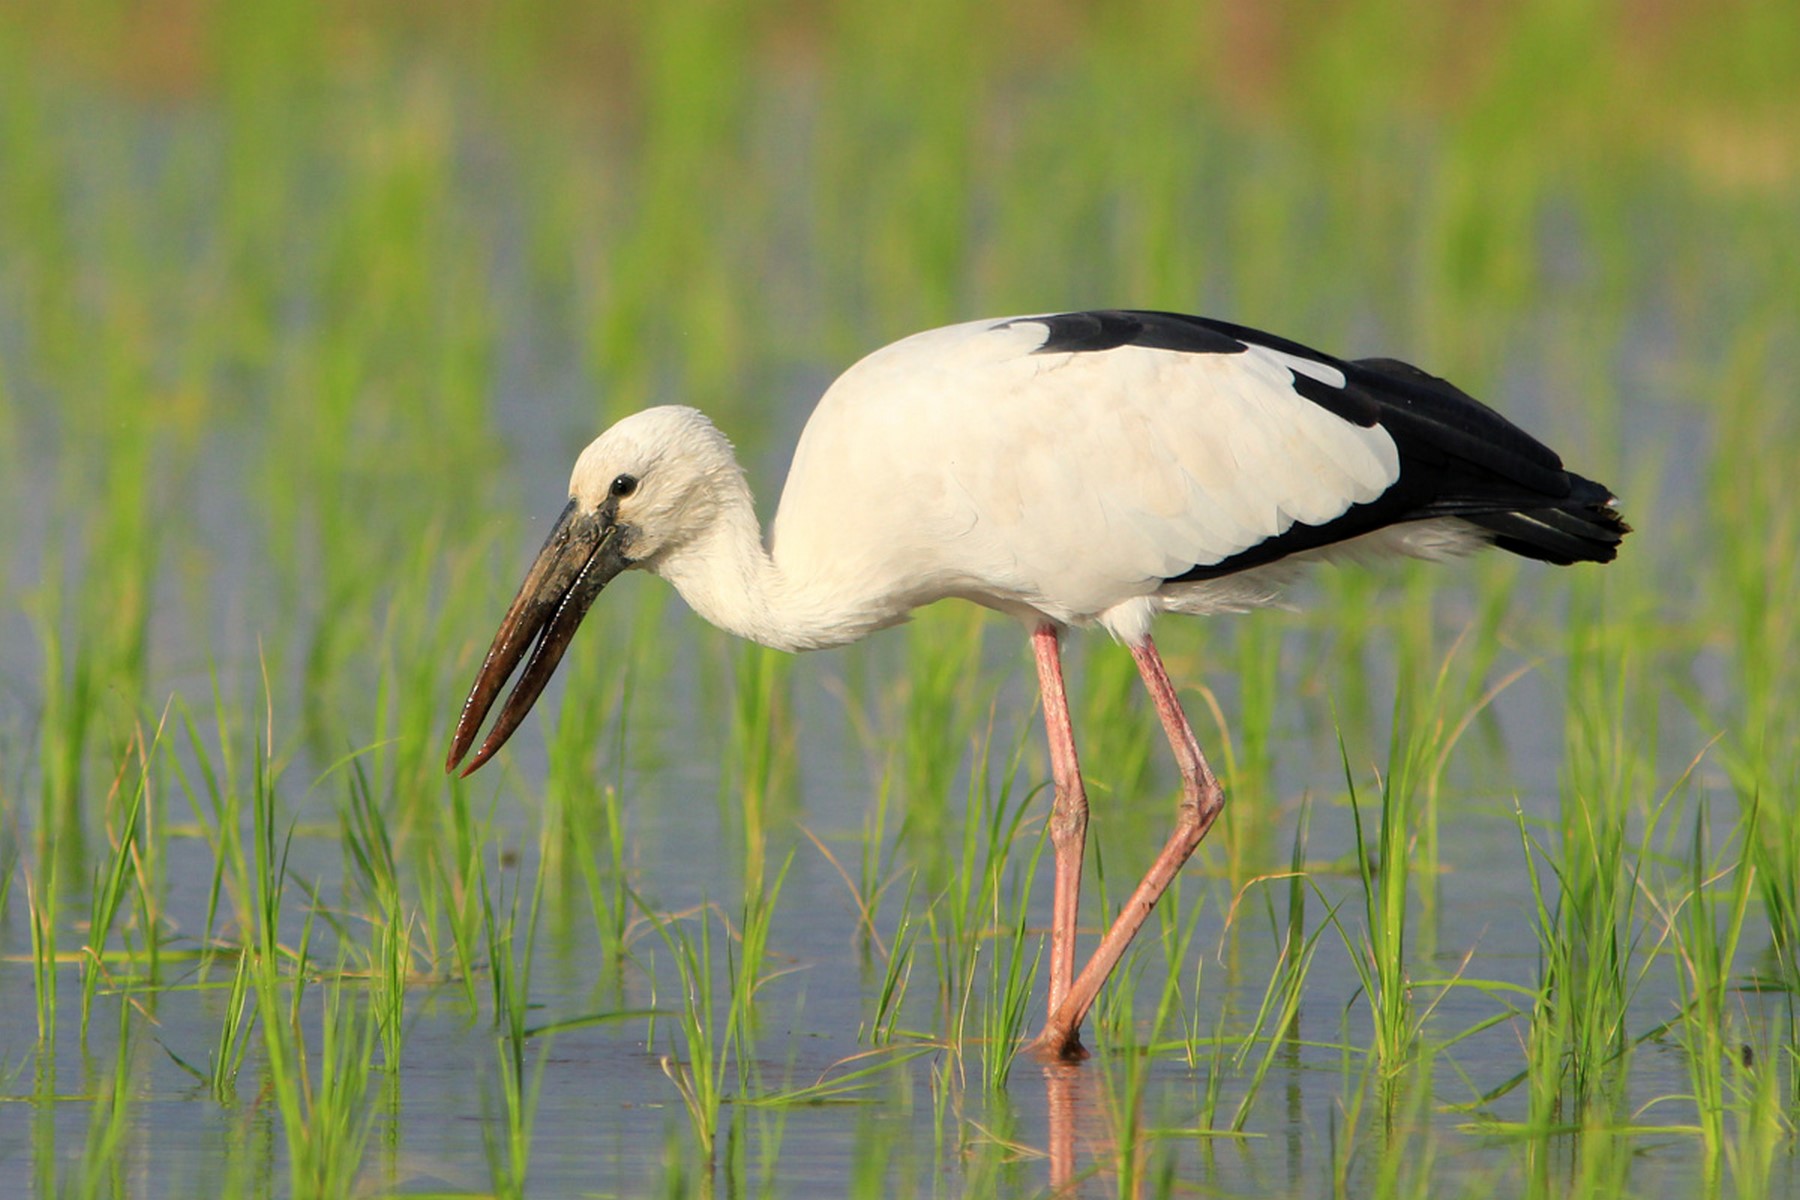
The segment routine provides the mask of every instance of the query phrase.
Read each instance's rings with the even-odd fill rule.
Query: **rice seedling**
[[[123,896],[130,857],[129,848],[137,832],[137,825],[142,809],[140,801],[130,805],[109,867],[95,879],[89,920],[90,940],[84,948],[81,1007],[81,1036],[85,1043],[95,992],[104,969],[106,940],[111,932]]]
[[[767,970],[770,932],[773,926],[776,905],[793,860],[791,851],[770,881],[757,876],[747,877],[736,941],[725,946],[730,992],[730,1022],[736,1027],[736,1066],[740,1093],[750,1093],[758,1083],[755,1056],[745,1056],[742,1049],[756,1047],[760,1028],[758,995],[772,977]]]
[[[135,1058],[137,1041],[132,1035],[132,1005],[119,1002],[116,1052],[109,1076],[98,1081],[90,1106],[85,1142],[61,1188],[61,1194],[79,1198],[129,1195],[127,1152],[136,1091],[132,1081],[137,1077]]]
[[[370,980],[370,1005],[378,1023],[384,1064],[390,1073],[398,1070],[404,1038],[407,986],[414,976],[413,939],[414,918],[403,902],[393,844],[383,814],[375,801],[367,773],[360,762],[351,763],[347,796],[340,818],[344,847],[351,864],[346,882],[356,882],[366,903],[370,932],[367,969]]]
[[[210,1070],[204,1076],[211,1095],[221,1104],[230,1105],[236,1098],[235,1085],[251,1045],[251,1020],[254,1013],[251,977],[254,961],[249,953],[239,953],[224,1005],[224,1013],[211,1058]]]
[[[545,872],[538,869],[524,923],[520,926],[520,892],[522,881],[515,878],[510,903],[506,900],[504,871],[498,897],[504,908],[499,907],[484,864],[474,883],[480,893],[483,945],[491,996],[501,1099],[500,1116],[483,1124],[483,1138],[494,1189],[499,1196],[522,1197],[525,1193],[531,1155],[532,1131],[541,1080],[552,1038],[545,1032],[530,1071],[526,1070],[526,1044],[533,1031],[529,1025],[531,980]]]
[[[647,1042],[655,1049],[657,1017],[670,1016],[675,1053],[662,1053],[658,1064],[681,1098],[701,1161],[714,1170],[721,1165],[718,1142],[725,1104],[784,1104],[779,1088],[765,1093],[757,1058],[757,995],[772,977],[765,969],[768,937],[781,889],[792,863],[791,855],[770,881],[747,881],[739,926],[735,931],[709,901],[689,917],[665,914],[636,901],[675,962],[680,1000],[667,1008],[654,1000]],[[713,927],[715,919],[725,934],[724,944],[715,951]],[[727,974],[721,985],[714,973],[721,958]],[[727,1082],[736,1084],[728,1097]]]
[[[59,891],[53,859],[40,861],[36,882],[29,875],[25,882],[27,917],[29,924],[37,1037],[40,1044],[53,1042],[56,1036],[57,1020],[58,904]]]
[[[875,1047],[892,1043],[908,996],[917,943],[911,912],[917,877],[916,873],[910,879],[901,907],[901,913],[888,945],[879,982],[872,990],[873,1010],[859,1034]]]
[[[1751,1040],[1744,1041],[1726,1064],[1729,1113],[1732,1121],[1723,1148],[1723,1178],[1730,1189],[1743,1196],[1771,1195],[1777,1191],[1783,1152],[1795,1135],[1796,1122],[1783,1089],[1785,1074],[1778,1065],[1782,1057],[1790,1055],[1790,1043],[1780,1039],[1782,1022],[1763,1019],[1747,1031]]]
[[[347,978],[342,959],[315,984],[312,946],[317,908],[311,906],[301,919],[296,943],[290,948],[283,940],[285,897],[290,885],[289,862],[293,829],[281,834],[277,819],[276,772],[261,741],[256,750],[253,781],[249,895],[251,918],[240,955],[248,960],[249,992],[254,999],[263,1085],[273,1099],[287,1150],[290,1187],[296,1195],[339,1195],[357,1178],[374,1111],[368,1095],[379,1021],[362,998],[360,985]],[[214,1062],[215,1076],[243,1053],[234,1044],[242,1036],[238,1006],[231,1007]],[[307,1036],[308,993],[319,992],[316,1040]]]
[[[795,770],[790,691],[791,658],[752,644],[736,648],[737,677],[733,689],[735,704],[721,797],[721,821],[728,829],[740,815],[744,832],[743,869],[747,887],[760,888],[767,866],[768,825],[773,817],[792,813],[770,812],[770,806],[779,806],[781,797],[792,795]]]
[[[1306,871],[1306,840],[1309,827],[1310,804],[1303,804],[1297,821],[1287,875],[1285,920],[1277,924],[1271,903],[1269,914],[1272,932],[1279,930],[1279,957],[1250,1026],[1233,1057],[1232,1066],[1239,1072],[1250,1066],[1241,1097],[1226,1127],[1236,1134],[1246,1130],[1255,1103],[1279,1054],[1295,1049],[1300,1035],[1299,1015],[1307,977],[1322,934],[1336,922],[1337,904],[1327,909],[1326,918],[1308,932],[1306,926],[1306,897],[1310,884]],[[1280,880],[1271,878],[1260,885],[1266,896]],[[1254,1061],[1250,1057],[1261,1043],[1261,1053]]]
[[[1197,903],[1186,916],[1172,896],[1164,913],[1164,940],[1173,942],[1177,953],[1168,962],[1153,1017],[1146,1024],[1138,1021],[1137,987],[1148,973],[1136,968],[1149,955],[1147,949],[1130,959],[1109,987],[1095,1019],[1097,1087],[1105,1114],[1106,1143],[1094,1165],[1112,1176],[1120,1195],[1156,1194],[1157,1187],[1146,1187],[1148,1177],[1162,1172],[1152,1170],[1151,1160],[1171,1137],[1160,1125],[1149,1096],[1159,1052],[1163,1049],[1168,1029],[1178,1015],[1182,985],[1180,970],[1202,906]],[[1074,1139],[1074,1113],[1066,1113],[1064,1129],[1051,1128],[1052,1186],[1066,1188],[1074,1183],[1073,1146],[1056,1144],[1059,1138]],[[1057,1080],[1046,1067],[1046,1079],[1056,1105]],[[1216,1058],[1211,1066],[1223,1077],[1223,1062]],[[1202,1137],[1211,1135],[1210,1121],[1203,1121]]]
[[[576,791],[574,809],[559,804],[556,811],[565,819],[557,853],[571,860],[580,874],[594,928],[603,955],[611,958],[615,966],[627,954],[631,899],[631,879],[626,860],[628,841],[624,830],[621,800],[615,787]]]
[[[1236,638],[1236,668],[1233,674],[1238,685],[1237,708],[1231,730],[1236,740],[1220,736],[1229,748],[1226,759],[1228,802],[1225,811],[1227,876],[1237,886],[1269,866],[1268,821],[1257,818],[1277,801],[1274,767],[1275,717],[1279,689],[1279,659],[1283,635],[1266,621],[1250,621]]]
[[[964,1048],[969,1042],[969,1018],[974,1011],[980,1028],[996,1036],[1020,1027],[1037,972],[1024,970],[1025,930],[1022,914],[1008,932],[1004,946],[987,945],[998,934],[992,916],[1001,911],[1023,914],[1022,896],[1029,893],[1042,840],[1021,872],[1008,871],[1030,809],[1039,799],[1031,791],[1012,802],[1011,787],[1023,746],[1014,747],[1011,768],[997,784],[990,777],[986,750],[994,734],[991,725],[980,739],[968,781],[959,854],[942,892],[927,904],[925,929],[936,963],[941,1031],[960,1075]],[[984,1081],[995,1087],[1004,1082],[1015,1040],[999,1045],[983,1039]],[[983,947],[988,948],[992,990],[981,997],[984,1007],[976,1009]]]
[[[1355,781],[1345,759],[1345,777],[1354,822],[1357,865],[1363,903],[1363,939],[1353,947],[1353,965],[1372,1018],[1371,1054],[1384,1079],[1396,1079],[1411,1062],[1419,1037],[1408,971],[1405,940],[1410,868],[1409,839],[1414,763],[1395,747],[1388,775],[1383,778],[1377,838],[1372,842],[1366,837]]]
[[[627,728],[636,671],[631,656],[615,674],[587,683],[599,671],[579,656],[573,664],[575,684],[593,699],[588,703],[562,707],[549,734],[544,822],[557,822],[558,830],[543,837],[543,869],[566,877],[571,871],[580,878],[593,928],[605,956],[616,964],[627,954],[627,934],[633,911],[627,837],[619,784],[627,761]]]
[[[1722,1182],[1728,1102],[1727,1085],[1728,1063],[1741,1061],[1742,1034],[1730,1004],[1732,973],[1753,889],[1752,871],[1747,868],[1740,843],[1735,867],[1717,868],[1708,850],[1706,808],[1702,805],[1695,811],[1686,895],[1675,901],[1674,909],[1663,914],[1672,934],[1673,950],[1679,959],[1682,1007],[1673,1029],[1684,1052],[1702,1146],[1705,1178],[1715,1188]]]
[[[141,875],[145,858],[140,852],[145,839],[141,833],[147,806],[150,762],[160,743],[161,728],[147,745],[140,737],[134,747],[136,760],[135,783],[128,786],[132,796],[125,802],[118,829],[108,831],[113,844],[110,861],[95,871],[87,923],[88,942],[84,947],[80,1024],[81,1038],[85,1045],[94,997],[110,956],[107,947],[129,887],[135,879],[134,892],[141,897],[148,889]],[[139,929],[146,943],[142,951],[151,984],[155,985],[158,930],[147,920]],[[123,761],[112,789],[120,790],[132,760]],[[127,944],[123,958],[134,963],[137,957]],[[139,908],[147,918],[150,903],[142,903]]]
[[[1794,8],[1782,0],[1630,10],[1539,3],[1459,21],[1373,1],[1307,14],[1203,6],[708,5],[520,4],[447,12],[265,1],[146,10],[75,0],[0,21],[0,930],[0,1152],[21,1195],[450,1193],[985,1195],[1789,1195],[1800,1181],[1800,821],[1795,818],[1796,513],[1795,324]],[[1477,561],[1451,572],[1324,572],[1295,595],[1307,609],[1158,631],[1177,675],[1220,689],[1183,693],[1229,788],[1225,821],[1101,1000],[1075,1095],[1008,1054],[1031,1010],[1040,923],[1037,726],[995,699],[1018,665],[991,616],[948,604],[858,650],[802,664],[684,636],[648,587],[570,648],[570,697],[490,784],[442,781],[442,732],[521,530],[601,418],[660,401],[718,407],[764,479],[829,372],[901,332],[972,315],[1100,303],[1194,309],[1429,363],[1616,483],[1640,536],[1603,578]],[[1161,755],[1124,657],[1091,638],[1070,675],[1096,809],[1090,922],[1161,831]],[[1335,731],[1356,807],[1325,803]],[[650,892],[704,893],[712,907],[669,913]]]
[[[676,963],[681,997],[672,1022],[684,1055],[664,1054],[658,1062],[680,1096],[695,1140],[698,1160],[708,1165],[709,1173],[713,1163],[724,1097],[725,1076],[739,1027],[718,1011],[713,985],[712,915],[703,910],[697,923],[697,941],[685,926],[646,911]]]
[[[1015,1056],[1015,1048],[1024,1035],[1035,983],[1042,960],[1042,943],[1032,948],[1027,932],[1027,907],[1016,894],[1002,902],[999,886],[993,889],[992,934],[987,950],[986,990],[983,997],[979,1033],[982,1082],[989,1091],[1001,1091],[1009,1078]],[[1027,880],[1034,872],[1025,872]]]
[[[20,853],[15,840],[9,832],[0,837],[0,922],[6,921],[10,914],[13,883],[18,876]],[[0,817],[10,815],[8,809],[0,808]]]
[[[482,952],[486,918],[484,892],[485,867],[483,862],[489,831],[476,823],[470,810],[465,786],[451,787],[451,835],[447,842],[440,842],[435,849],[431,870],[437,892],[445,901],[444,919],[449,928],[449,956],[453,966],[452,977],[461,989],[469,1012],[479,1012]]]
[[[172,755],[173,769],[181,792],[186,795],[199,837],[207,843],[212,859],[200,931],[201,951],[197,974],[205,982],[218,947],[215,937],[222,902],[235,901],[235,917],[240,930],[251,926],[248,875],[239,831],[242,827],[241,790],[235,771],[233,734],[215,676],[213,683],[213,709],[217,764],[214,752],[201,736],[193,711],[186,705],[180,706],[181,723],[186,736],[186,755]],[[189,758],[199,782],[189,776]]]
[[[1775,1093],[1800,1098],[1800,1054],[1781,1048],[1800,1047],[1800,841],[1795,841],[1800,825],[1789,813],[1766,811],[1760,797],[1752,800],[1750,810],[1755,816],[1745,824],[1758,835],[1748,840],[1746,851],[1759,893],[1762,913],[1768,924],[1768,947],[1754,971],[1758,989],[1772,994],[1780,1016],[1771,1019],[1772,1044],[1762,1058],[1757,1078],[1759,1088],[1765,1080],[1781,1079]]]
[[[377,1038],[375,1018],[361,1008],[356,986],[336,973],[320,984],[316,1075],[308,1040],[302,1030],[302,1001],[308,988],[303,975],[294,976],[285,1005],[279,985],[265,974],[257,979],[265,1079],[281,1121],[289,1162],[290,1189],[297,1196],[343,1195],[360,1173],[374,1112],[368,1090]],[[304,968],[307,942],[304,934],[298,954]]]
[[[890,758],[886,763],[872,801],[864,811],[858,845],[857,878],[851,881],[846,870],[838,867],[854,894],[863,922],[859,930],[859,949],[867,962],[871,949],[879,948],[876,925],[885,893],[897,882],[900,874],[895,865],[897,847],[888,832],[890,811],[894,804],[895,768]],[[910,894],[917,884],[917,872],[907,874],[907,889]],[[911,905],[902,904],[901,913],[909,912]],[[831,861],[837,866],[835,854]]]
[[[1561,821],[1560,853],[1551,856],[1521,827],[1535,910],[1540,959],[1538,990],[1533,1000],[1526,1075],[1530,1085],[1528,1126],[1544,1130],[1587,1121],[1589,1110],[1616,1118],[1623,1098],[1632,1039],[1627,1021],[1646,968],[1642,958],[1644,928],[1640,908],[1647,895],[1639,873],[1652,855],[1658,812],[1652,809],[1633,846],[1625,811],[1616,798],[1629,794],[1613,780],[1573,770]],[[1552,864],[1557,886],[1548,894],[1536,864],[1540,856]],[[1587,732],[1615,736],[1596,719],[1586,725]],[[1581,706],[1581,711],[1595,713],[1606,710]]]
[[[963,761],[961,750],[975,739],[982,714],[981,697],[969,688],[969,664],[981,662],[983,624],[978,618],[943,605],[918,614],[908,632],[904,665],[899,673],[905,688],[899,715],[900,728],[895,735],[905,816],[901,837],[910,855],[925,873],[929,890],[934,894],[948,885],[957,864],[947,850],[957,842],[951,823],[954,815],[949,802],[956,794],[956,778]]]

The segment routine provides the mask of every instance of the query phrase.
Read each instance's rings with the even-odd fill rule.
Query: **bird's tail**
[[[1571,494],[1551,506],[1462,514],[1463,519],[1492,533],[1495,546],[1523,556],[1561,566],[1579,562],[1610,562],[1616,557],[1618,544],[1630,530],[1615,507],[1616,500],[1604,486],[1570,472]]]

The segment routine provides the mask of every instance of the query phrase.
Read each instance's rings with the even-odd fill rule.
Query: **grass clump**
[[[0,1128],[26,1194],[449,1192],[1035,1194],[1056,1186],[1150,1194],[1786,1194],[1800,1181],[1800,819],[1794,815],[1800,510],[1794,503],[1796,328],[1800,28],[1789,0],[1626,7],[1532,4],[1473,15],[1373,0],[1304,13],[1228,6],[675,5],[319,6],[280,0],[148,8],[79,0],[12,10],[0,27],[0,936]],[[1391,353],[1456,380],[1616,487],[1637,533],[1605,572],[1487,560],[1449,568],[1327,572],[1296,594],[1311,611],[1168,625],[1157,633],[1229,790],[1227,814],[1093,1013],[1100,1060],[1055,1078],[1010,1055],[1036,1004],[1043,769],[1016,632],[966,605],[944,605],[860,648],[791,662],[701,631],[646,580],[612,585],[531,724],[474,782],[442,778],[443,731],[579,448],[609,416],[664,401],[710,408],[770,480],[825,381],[862,353],[935,321],[1105,303],[1213,312],[1351,355]],[[1167,829],[1166,767],[1127,657],[1097,638],[1069,654],[1094,814],[1090,915]],[[1325,802],[1342,769],[1354,804]]]

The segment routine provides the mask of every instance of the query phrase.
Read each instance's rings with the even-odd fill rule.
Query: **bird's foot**
[[[1039,1035],[1020,1049],[1043,1063],[1074,1063],[1082,1061],[1089,1057],[1089,1051],[1082,1045],[1078,1029],[1059,1031],[1048,1025]]]

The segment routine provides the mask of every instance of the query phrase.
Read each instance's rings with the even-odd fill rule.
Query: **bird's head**
[[[529,659],[487,736],[461,773],[468,775],[493,756],[517,728],[549,680],[586,612],[607,583],[626,568],[654,568],[706,529],[716,517],[720,483],[738,472],[729,443],[703,414],[689,407],[660,407],[641,411],[615,424],[583,450],[571,475],[569,498],[501,623],[461,712],[445,767],[454,771],[469,753],[481,726],[510,676],[529,652]]]
[[[654,569],[658,560],[690,542],[714,522],[724,482],[741,476],[729,441],[700,410],[682,406],[665,406],[643,410],[618,422],[586,447],[576,462],[569,485],[570,502],[586,513],[609,512],[618,527],[622,553],[629,559],[628,565]]]

